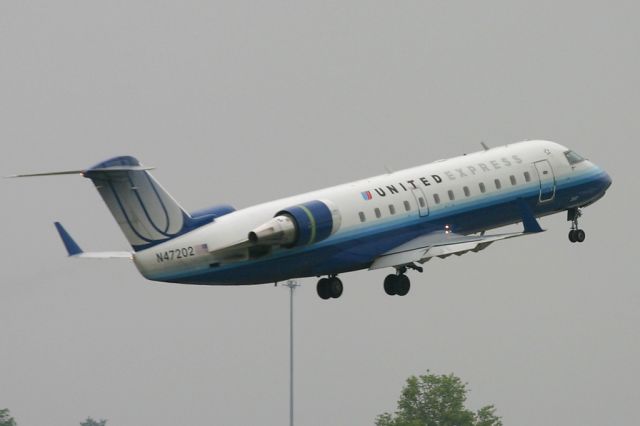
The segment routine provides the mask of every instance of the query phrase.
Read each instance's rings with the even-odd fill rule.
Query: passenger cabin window
[[[435,203],[438,204],[440,203],[440,199],[439,194],[435,194],[434,192],[433,196]]]
[[[570,165],[573,165],[581,162],[585,160],[583,157],[573,151],[569,150],[570,151],[565,151],[564,154],[566,158]]]
[[[425,207],[425,201],[423,197],[419,197],[418,199],[420,207]]]
[[[365,222],[366,221],[366,217],[364,213],[365,212],[359,212],[359,218],[361,222]]]
[[[406,211],[410,211],[411,208],[410,205],[409,201],[404,200],[406,201],[403,202],[404,206],[404,207]]]
[[[481,193],[485,193],[486,189],[485,184],[482,182],[479,183],[479,188]]]
[[[531,174],[527,171],[525,171],[524,174],[524,178],[526,182],[529,182],[531,178],[530,175]]]
[[[470,191],[468,187],[466,185],[464,188],[463,186],[463,191],[466,197],[469,197],[470,195]]]
[[[452,190],[448,190],[448,196],[451,201],[453,201],[455,198],[454,194]]]
[[[511,174],[510,179],[511,184],[515,186],[516,184],[516,179],[514,175],[512,175]]]
[[[381,212],[379,208],[375,208],[374,211],[376,218],[380,218],[381,216]]]
[[[499,179],[495,179],[494,181],[496,189],[501,189],[501,183]]]
[[[389,211],[391,215],[394,215],[396,212],[395,206],[391,204],[387,207],[389,207]]]

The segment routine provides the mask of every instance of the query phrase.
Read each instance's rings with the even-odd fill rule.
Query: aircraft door
[[[539,201],[540,203],[547,202],[553,200],[555,193],[556,182],[552,167],[548,160],[542,160],[534,163],[539,179],[540,184]]]
[[[429,216],[429,209],[426,197],[422,189],[420,188],[415,188],[411,190],[412,194],[413,194],[417,204],[420,216]]]

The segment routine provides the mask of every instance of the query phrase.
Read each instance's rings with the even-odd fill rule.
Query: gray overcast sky
[[[425,274],[412,274],[413,287],[408,298],[389,298],[381,288],[386,271],[345,273],[343,298],[327,302],[316,297],[314,280],[305,280],[297,295],[297,419],[299,425],[368,425],[382,411],[393,410],[404,380],[411,374],[454,372],[470,384],[470,406],[494,403],[507,426],[637,424],[640,346],[636,235],[640,65],[639,3],[576,1],[265,2],[21,1],[0,1],[0,174],[86,167],[112,155],[131,154],[158,168],[153,175],[189,210],[225,201],[238,207],[381,173],[385,165],[398,169],[478,150],[481,139],[492,145],[542,137],[568,145],[606,169],[615,181],[606,198],[586,209],[582,224],[588,240],[582,245],[569,244],[564,214],[542,219],[546,234],[495,244],[483,253],[427,262]],[[9,407],[21,426],[72,425],[89,416],[108,419],[111,426],[216,424],[220,425],[285,424],[288,417],[288,294],[272,285],[231,288],[184,286],[146,282],[129,262],[68,260],[51,222],[61,220],[86,250],[124,250],[128,245],[91,183],[78,177],[2,181],[0,268],[0,408]]]

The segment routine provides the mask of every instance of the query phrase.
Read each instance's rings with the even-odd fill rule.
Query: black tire
[[[570,230],[568,236],[570,242],[575,243],[577,241],[576,234],[576,230]]]
[[[393,296],[393,295],[397,294],[397,288],[398,276],[394,274],[390,274],[385,278],[384,283],[384,291],[385,291],[387,295]]]
[[[328,292],[332,298],[338,298],[342,295],[343,291],[343,285],[340,279],[336,277],[333,277],[328,279]]]
[[[317,286],[317,293],[320,298],[324,300],[326,300],[330,298],[331,297],[329,285],[329,279],[325,278],[323,278],[318,281]]]
[[[402,274],[403,275],[398,276],[398,278],[396,286],[396,294],[400,296],[404,296],[407,295],[410,289],[410,281],[408,277],[406,275]]]
[[[575,231],[575,238],[577,242],[581,243],[585,240],[586,236],[586,232],[581,229],[579,229]]]

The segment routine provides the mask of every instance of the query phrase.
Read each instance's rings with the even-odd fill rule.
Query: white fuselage
[[[249,248],[244,247],[231,254],[223,250],[247,240],[248,232],[273,218],[280,210],[312,200],[324,200],[340,212],[339,228],[325,240],[314,244],[332,257],[326,260],[327,273],[339,273],[343,270],[330,271],[332,259],[337,267],[347,270],[365,267],[373,261],[376,250],[376,233],[400,232],[405,226],[440,226],[443,222],[463,233],[477,232],[519,221],[518,217],[503,217],[497,212],[485,221],[460,221],[476,210],[491,208],[499,209],[513,197],[537,197],[538,216],[589,204],[603,194],[577,189],[574,194],[558,196],[556,192],[572,188],[589,178],[595,178],[603,172],[588,160],[571,165],[565,157],[566,148],[553,142],[541,141],[527,141],[495,148],[332,187],[252,206],[217,218],[211,223],[164,243],[135,253],[133,261],[146,278],[164,281],[191,282],[189,277],[211,275],[210,282],[199,279],[194,282],[220,284],[273,282],[278,279],[321,274],[323,267],[311,265],[310,255],[302,256],[301,262],[309,262],[308,274],[303,265],[290,272],[279,270],[261,280],[252,273],[245,275],[243,269],[274,260],[274,268],[283,268],[277,261],[286,258],[288,262],[295,262],[295,256],[313,252],[314,247],[276,248],[253,258]],[[353,241],[367,237],[367,251],[359,252]],[[218,282],[214,275],[220,267],[225,271]],[[379,251],[388,249],[381,236]],[[348,256],[353,256],[353,266],[346,266]],[[238,280],[233,279],[234,274],[239,276]],[[473,222],[469,228],[464,225]]]

